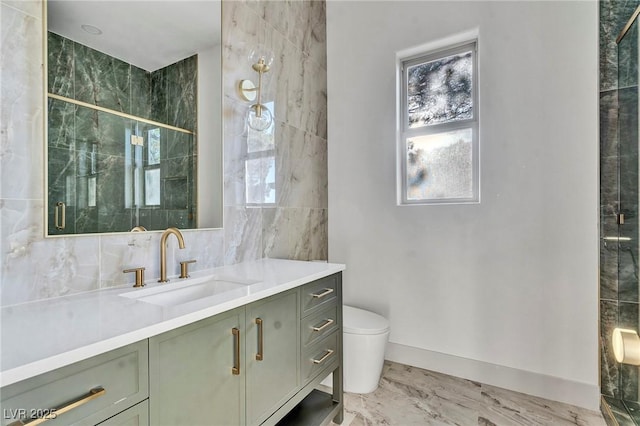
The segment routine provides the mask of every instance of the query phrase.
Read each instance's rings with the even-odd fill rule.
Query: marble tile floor
[[[600,413],[569,405],[459,378],[397,363],[385,361],[380,385],[374,393],[364,395],[345,393],[345,415],[343,426],[361,426],[382,425],[401,426],[424,425],[479,425],[483,426],[532,425],[558,425],[605,426],[605,421]]]

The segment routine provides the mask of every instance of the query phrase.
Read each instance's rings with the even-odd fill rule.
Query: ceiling
[[[47,0],[48,30],[149,71],[154,71],[221,43],[221,0],[141,0],[137,1],[117,0]],[[80,27],[87,24],[98,28],[102,31],[102,35],[91,35]]]

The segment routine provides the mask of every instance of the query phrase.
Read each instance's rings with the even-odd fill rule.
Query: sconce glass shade
[[[267,67],[271,67],[274,60],[274,56],[273,52],[264,46],[260,45],[252,49],[249,54],[248,59],[251,66],[257,63],[262,59]]]
[[[266,106],[262,105],[254,104],[249,109],[247,113],[247,125],[253,130],[260,132],[267,130],[273,122],[273,116],[270,110]]]

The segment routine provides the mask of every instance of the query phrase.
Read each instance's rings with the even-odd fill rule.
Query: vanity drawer
[[[338,361],[338,331],[336,331],[313,346],[308,350],[303,353],[301,364],[301,379],[303,383],[311,380],[328,367],[333,365],[337,365]]]
[[[339,274],[336,274],[317,280],[302,287],[301,298],[301,308],[302,316],[304,317],[314,312],[331,303],[335,303],[338,295],[337,292],[337,283]]]
[[[37,415],[51,414],[52,419],[47,421],[47,425],[94,425],[140,402],[148,397],[148,344],[146,340],[139,342],[6,387],[1,389],[3,413],[1,425],[9,425],[22,419]]]
[[[149,426],[149,408],[148,399],[120,413],[99,424],[99,426]]]
[[[315,314],[308,316],[302,320],[301,331],[301,341],[304,349],[312,345],[319,340],[337,330],[338,326],[338,305],[334,303],[327,308]]]

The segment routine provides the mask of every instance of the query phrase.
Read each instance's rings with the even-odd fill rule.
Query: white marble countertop
[[[238,289],[177,306],[161,306],[122,296],[122,294],[141,290],[129,287],[117,287],[1,308],[0,371],[0,388],[35,376],[165,332],[235,308],[344,270],[346,266],[339,264],[271,259],[263,259],[192,273],[193,280],[208,274],[223,279],[253,282]],[[166,284],[149,283],[144,289],[182,285],[188,282],[174,277]]]

